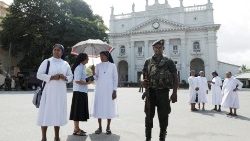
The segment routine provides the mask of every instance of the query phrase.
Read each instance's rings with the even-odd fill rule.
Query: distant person
[[[21,89],[21,90],[25,90],[26,88],[24,75],[20,73],[19,72],[18,77],[19,85]]]
[[[102,133],[102,119],[107,119],[107,121],[106,134],[110,135],[112,133],[110,128],[111,120],[112,119],[118,116],[117,105],[116,98],[117,100],[117,96],[118,76],[117,69],[113,61],[111,54],[107,51],[104,51],[100,53],[101,63],[97,64],[95,70],[92,68],[95,75],[96,80],[96,84],[94,102],[92,111],[92,115],[93,117],[98,119],[99,128],[95,131],[95,134],[99,134]]]
[[[11,89],[11,81],[12,81],[10,77],[8,76],[10,75],[6,75],[5,80],[4,84],[5,82],[5,89],[6,91],[10,91]]]
[[[205,74],[204,71],[200,71],[199,74],[198,78],[197,76],[199,90],[198,91],[198,98],[199,108],[200,110],[200,105],[202,102],[202,109],[204,112],[205,108],[205,103],[207,103],[207,99],[208,89],[209,91],[208,86],[208,82],[206,76],[205,78]]]
[[[139,80],[139,92],[142,92],[143,94],[143,87],[142,83],[143,79],[143,74],[141,74]]]
[[[212,99],[212,105],[214,105],[215,106],[213,110],[220,112],[221,112],[221,108],[222,94],[221,92],[222,82],[221,78],[219,77],[217,72],[212,72],[213,79],[208,83],[211,85]]]
[[[60,126],[66,125],[67,121],[67,90],[66,83],[68,83],[72,81],[73,75],[70,67],[68,63],[62,59],[64,48],[63,46],[59,44],[55,44],[53,47],[53,52],[52,50],[53,55],[52,57],[43,61],[40,66],[37,73],[37,78],[41,80],[46,82],[42,95],[38,114],[38,119],[37,123],[40,127],[41,125],[42,137],[42,141],[47,141],[46,133],[47,131],[47,127],[50,126],[54,126],[54,128],[55,136],[54,141],[60,141],[59,134]],[[50,63],[48,74],[46,74],[46,71],[48,60]]]
[[[198,80],[196,76],[195,78],[195,71],[193,70],[191,70],[190,74],[192,75],[188,78],[189,88],[189,93],[190,91],[189,96],[189,102],[191,106],[191,111],[198,111],[195,107],[196,101],[197,103],[196,99],[198,98],[198,91],[199,89],[198,84]]]
[[[88,84],[91,84],[92,81],[86,81],[87,76],[86,71],[86,66],[85,66],[88,62],[89,59],[87,54],[85,53],[80,53],[77,57],[75,62],[73,66],[72,67],[72,71],[74,75],[73,84],[73,94],[71,106],[70,119],[74,121],[74,128],[73,135],[82,136],[86,136],[86,132],[79,127],[79,121],[87,121],[89,118],[88,98]]]
[[[11,89],[15,89],[16,82],[15,81],[15,76],[13,75],[11,79]]]
[[[231,72],[227,72],[226,75],[226,77],[223,83],[222,90],[222,94],[223,96],[221,105],[226,108],[229,108],[230,112],[226,115],[235,116],[237,116],[237,108],[238,110],[240,106],[239,105],[238,90],[242,88],[243,84],[242,82],[241,82],[237,79],[233,77]],[[232,111],[233,109],[234,111],[234,112]]]

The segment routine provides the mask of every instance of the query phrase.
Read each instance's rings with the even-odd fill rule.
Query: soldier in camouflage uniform
[[[143,72],[143,79],[144,77],[143,85],[146,89],[146,92],[142,95],[143,100],[146,96],[145,107],[145,112],[146,116],[145,121],[145,127],[146,141],[151,141],[151,134],[153,126],[153,120],[155,113],[155,107],[157,107],[158,117],[159,118],[160,130],[159,141],[165,141],[166,132],[168,124],[168,116],[171,111],[170,102],[174,103],[177,102],[177,89],[178,85],[177,72],[176,66],[172,60],[164,56],[163,57],[164,44],[164,40],[159,40],[152,44],[154,52],[154,55],[150,58],[146,60],[144,65]],[[173,88],[173,93],[169,99],[169,90]]]

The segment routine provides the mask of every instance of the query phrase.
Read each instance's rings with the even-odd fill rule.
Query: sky
[[[246,64],[249,69],[250,67],[250,7],[250,0],[210,0],[213,4],[214,12],[214,18],[215,24],[222,24],[217,34],[218,60],[224,62],[239,65]],[[83,0],[90,5],[94,13],[100,15],[103,19],[107,27],[109,27],[109,19],[111,11],[109,7],[114,6],[114,14],[129,13],[132,11],[132,4],[135,3],[135,11],[145,11],[145,0]],[[189,6],[205,4],[207,3],[207,0],[184,0],[183,2],[184,6]],[[179,0],[168,0],[171,7],[179,7]],[[2,0],[8,4],[9,4],[14,0]],[[154,3],[154,0],[148,0],[150,5]],[[166,0],[159,0],[160,3],[164,3]]]

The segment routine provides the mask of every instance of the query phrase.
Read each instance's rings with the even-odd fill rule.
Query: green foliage
[[[107,40],[107,34],[105,33],[107,29],[101,17],[97,15],[94,15],[90,7],[84,1],[80,0],[14,0],[14,2],[9,8],[9,14],[3,19],[1,35],[1,40],[4,48],[8,49],[11,42],[12,55],[16,55],[19,53],[24,54],[24,58],[20,61],[19,66],[23,69],[36,69],[43,59],[50,57],[52,49],[53,44],[58,43],[63,44],[66,49],[66,55],[69,55],[65,58],[69,61],[73,59],[70,55],[71,47],[78,42],[84,40],[91,38],[96,39]]]

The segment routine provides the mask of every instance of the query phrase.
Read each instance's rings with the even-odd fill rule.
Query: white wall
[[[221,78],[225,78],[225,74],[226,72],[231,71],[233,75],[234,75],[238,74],[240,70],[240,66],[238,66],[222,62],[218,62],[218,73]]]

